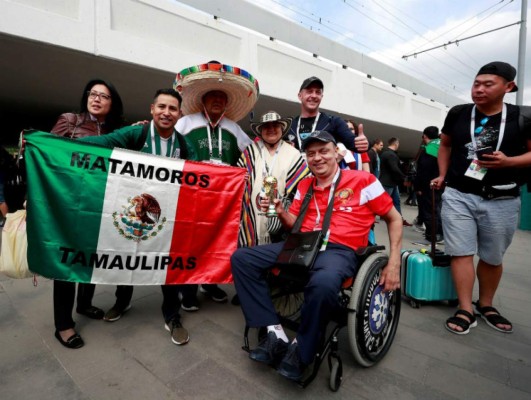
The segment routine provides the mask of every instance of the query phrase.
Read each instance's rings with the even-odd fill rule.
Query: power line
[[[407,41],[409,40],[401,36],[395,32],[379,22],[360,10],[355,7],[351,4],[346,1],[348,0],[343,0],[344,3],[348,6],[367,18],[371,21],[388,31],[402,40]]]
[[[504,2],[506,0],[500,0],[495,4],[489,7],[475,15],[467,19],[461,23],[451,28],[432,39],[432,42],[447,34],[460,27],[477,17],[497,6]],[[419,46],[413,50],[414,52],[420,48],[424,47],[427,44],[424,44]],[[512,3],[513,0],[511,0]]]
[[[414,56],[416,59],[417,55],[436,49],[443,47],[446,49],[448,45],[454,44],[459,45],[460,42],[476,37],[486,34],[490,33],[516,25],[521,24],[521,20],[512,24],[507,25],[487,31],[461,39],[447,42],[447,43],[418,52],[407,55],[402,56],[403,59],[407,60],[407,58]]]
[[[285,1],[275,0],[269,0],[274,3],[307,20],[317,24],[321,27],[329,31],[374,53],[379,54],[379,57],[385,58],[391,61],[389,64],[394,64],[396,60],[354,39],[349,35],[344,34],[347,32],[353,35],[355,34],[347,28],[315,14],[307,10],[302,10],[296,6]],[[430,66],[426,66],[421,69],[413,68],[402,64],[403,69],[409,71],[413,76],[424,77],[425,80],[430,81],[442,88],[449,87],[444,91],[456,90],[455,84],[448,83],[448,79],[442,80],[443,77],[441,73],[436,71]],[[366,13],[360,10],[343,0],[343,3],[379,26],[385,29],[405,42],[409,41],[380,23]],[[469,75],[442,60],[438,59],[434,56],[429,56],[436,60],[437,64],[441,64],[446,66],[448,70],[452,70],[464,76]],[[452,56],[457,62],[470,69],[470,66]],[[400,22],[406,26],[417,34],[421,35],[403,21]],[[381,17],[390,20],[390,18],[377,13]],[[388,43],[381,43],[379,45],[388,46]],[[434,74],[428,75],[426,70],[430,71]],[[310,23],[309,29],[314,30]],[[397,53],[396,57],[399,58],[401,54]],[[370,40],[375,41],[373,36]],[[340,32],[337,28],[344,30]],[[300,24],[305,24],[301,20]],[[356,2],[357,5],[363,6]]]
[[[509,3],[506,3],[503,5],[497,10],[495,10],[491,13],[482,19],[478,21],[478,22],[467,29],[466,29],[455,37],[455,40],[457,40],[459,36],[460,36],[469,31],[484,21],[488,18],[492,16],[493,14],[498,12],[503,8],[509,5],[513,0],[510,0]]]
[[[380,4],[375,0],[373,0],[373,3],[382,9],[382,10],[390,15],[405,26],[406,27],[418,35],[424,38],[422,34],[421,33],[417,31],[405,22],[403,21],[395,15],[394,15],[388,10],[383,6]]]

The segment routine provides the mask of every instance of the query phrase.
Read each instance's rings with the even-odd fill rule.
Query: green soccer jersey
[[[180,118],[175,128],[184,138],[188,152],[188,159],[198,161],[221,161],[222,163],[235,166],[243,150],[252,142],[242,129],[234,122],[224,117],[219,124],[215,128],[211,128],[203,113],[197,113]]]
[[[105,135],[85,137],[77,140],[85,141],[102,145],[112,148],[116,147],[139,151],[150,154],[159,155],[176,158],[186,158],[186,152],[181,148],[185,147],[184,139],[174,130],[173,134],[168,138],[164,139],[159,136],[152,120],[150,124],[124,127]]]

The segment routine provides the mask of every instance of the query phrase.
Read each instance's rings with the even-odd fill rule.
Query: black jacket
[[[423,149],[420,154],[417,161],[417,172],[416,176],[414,180],[414,184],[415,190],[420,191],[427,194],[430,190],[430,184],[431,180],[439,176],[439,170],[437,160],[437,158],[433,156],[426,153],[425,149]]]
[[[389,148],[385,148],[382,152],[380,156],[380,182],[385,186],[392,187],[397,186],[402,184],[405,178],[405,174],[401,171],[400,164],[401,163],[396,151]]]
[[[321,112],[315,130],[324,130],[328,132],[339,142],[343,143],[348,150],[356,151],[354,143],[355,136],[352,134],[344,120],[336,116],[331,116],[322,112]],[[299,144],[297,138],[297,127],[300,116],[296,116],[293,120],[289,131],[285,138],[285,140],[293,144],[299,150]]]

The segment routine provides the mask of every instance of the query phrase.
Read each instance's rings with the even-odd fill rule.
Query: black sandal
[[[84,342],[80,335],[76,333],[69,337],[66,341],[61,338],[59,331],[55,330],[55,336],[60,343],[64,346],[71,349],[76,349],[80,348],[84,346]]]
[[[484,319],[488,326],[497,331],[504,333],[513,333],[513,328],[512,323],[502,316],[497,309],[491,306],[486,306],[482,307],[479,305],[479,301],[473,303],[476,309],[477,315]],[[512,327],[509,329],[504,329],[497,327],[498,324],[510,325]],[[492,313],[494,314],[485,315],[488,313]]]
[[[454,316],[447,319],[445,324],[445,328],[449,331],[455,334],[461,335],[465,335],[470,332],[470,328],[473,328],[477,326],[477,321],[475,316],[465,310],[460,309],[455,312]],[[450,323],[456,325],[462,329],[462,331],[457,330],[454,328],[450,328],[448,324]],[[470,321],[458,316],[462,315],[470,319]]]

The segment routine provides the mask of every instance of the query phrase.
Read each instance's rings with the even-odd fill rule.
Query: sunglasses
[[[483,131],[485,127],[485,126],[489,120],[489,117],[484,117],[480,122],[480,126],[477,127],[474,131],[474,135],[476,136],[480,135]]]

